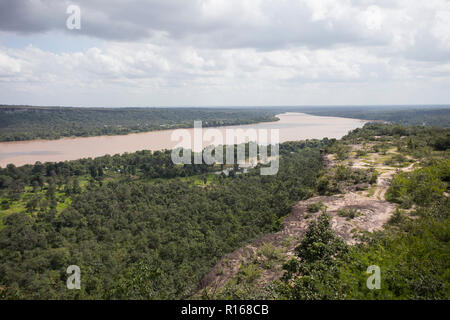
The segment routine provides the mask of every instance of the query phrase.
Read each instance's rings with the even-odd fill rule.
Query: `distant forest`
[[[278,112],[274,110],[268,110],[228,108],[85,108],[51,107],[5,106],[0,106],[0,141],[16,141],[38,139],[57,139],[63,137],[78,136],[117,135],[165,129],[184,128],[193,127],[194,120],[203,120],[203,127],[247,124],[278,120],[274,115]]]
[[[286,111],[302,112],[313,115],[322,116],[330,116],[361,119],[366,120],[379,120],[404,125],[436,126],[446,128],[450,127],[450,106],[427,106],[423,107],[419,106],[362,106],[340,107],[308,107],[286,108]]]

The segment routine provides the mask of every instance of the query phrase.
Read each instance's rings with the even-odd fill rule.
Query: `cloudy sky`
[[[0,0],[0,103],[14,104],[85,106],[210,106],[386,104],[450,104],[450,0],[162,0]],[[81,13],[81,29],[67,29],[67,7],[72,4],[79,6]]]

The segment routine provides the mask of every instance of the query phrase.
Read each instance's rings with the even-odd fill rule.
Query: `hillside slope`
[[[382,230],[397,212],[399,205],[386,200],[386,195],[390,187],[393,177],[402,173],[408,173],[419,168],[432,158],[447,159],[447,154],[428,150],[424,152],[412,147],[412,139],[424,142],[425,136],[422,132],[416,139],[412,135],[395,137],[391,135],[384,136],[356,134],[348,136],[328,149],[328,153],[323,155],[323,160],[326,165],[326,170],[318,184],[318,192],[322,194],[299,202],[293,206],[291,213],[283,221],[282,231],[266,235],[224,257],[204,278],[197,296],[208,298],[276,298],[270,288],[275,281],[286,275],[286,263],[297,255],[296,250],[303,241],[312,221],[316,221],[323,211],[330,217],[331,229],[348,245],[354,245],[362,242],[366,234]],[[403,212],[408,217],[415,206],[413,206]],[[384,125],[373,125],[382,128]]]

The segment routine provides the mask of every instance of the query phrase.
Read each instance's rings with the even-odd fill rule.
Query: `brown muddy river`
[[[79,137],[73,138],[64,138],[56,140],[37,140],[0,143],[0,166],[5,167],[9,162],[17,166],[28,164],[33,164],[37,161],[44,162],[49,161],[53,162],[100,156],[108,154],[112,155],[141,150],[154,150],[171,149],[180,144],[178,140],[173,141],[172,134],[175,130],[156,131],[116,136]],[[222,127],[214,128],[222,133],[226,143],[226,129],[241,129],[245,130],[254,129],[258,130],[258,142],[260,138],[259,132],[266,130],[270,141],[271,131],[278,129],[280,142],[309,139],[340,138],[349,131],[363,126],[366,121],[355,119],[315,116],[299,113],[285,113],[277,116],[281,121],[235,126]],[[191,143],[194,143],[194,129],[183,129],[192,136]],[[185,139],[182,147],[191,147]],[[212,143],[203,142],[202,147]],[[192,144],[193,151],[199,148]],[[203,128],[203,134],[207,130],[212,128]],[[245,137],[245,141],[250,140]]]

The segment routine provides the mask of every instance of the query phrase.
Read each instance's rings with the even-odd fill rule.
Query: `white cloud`
[[[193,1],[159,0],[148,1],[132,0],[126,5],[121,0],[79,0],[82,11],[82,35],[104,40],[88,49],[67,52],[45,49],[45,43],[38,42],[26,47],[0,47],[0,94],[4,103],[63,104],[71,105],[95,103],[105,105],[132,105],[259,104],[344,103],[370,103],[390,99],[413,104],[417,93],[411,94],[411,88],[424,88],[430,102],[448,102],[450,95],[444,88],[449,85],[450,41],[450,2],[445,0],[412,1],[408,0],[341,0],[197,0]],[[41,1],[5,0],[0,6],[0,30],[14,35],[47,32],[47,34],[62,32],[76,43],[77,32],[64,30],[64,1]],[[389,90],[390,94],[383,94],[383,89]]]
[[[5,54],[1,52],[0,53],[0,77],[12,77],[20,72],[22,68],[19,60],[12,58]]]

